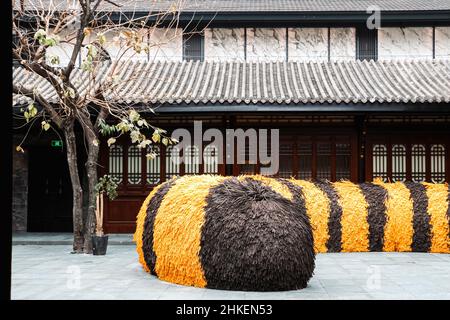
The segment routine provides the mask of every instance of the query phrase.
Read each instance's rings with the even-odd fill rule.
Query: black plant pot
[[[107,250],[108,238],[108,236],[107,235],[99,236],[94,236],[96,235],[92,236],[93,255],[105,255]]]

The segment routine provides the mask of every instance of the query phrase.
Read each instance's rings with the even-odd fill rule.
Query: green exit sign
[[[51,142],[51,146],[56,148],[60,148],[64,145],[63,144],[62,140],[52,140]]]

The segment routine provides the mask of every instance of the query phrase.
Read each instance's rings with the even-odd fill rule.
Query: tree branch
[[[63,128],[64,121],[51,104],[41,95],[33,91],[22,86],[20,86],[13,84],[13,93],[25,96],[37,101],[44,109],[49,115],[52,121],[61,129]]]

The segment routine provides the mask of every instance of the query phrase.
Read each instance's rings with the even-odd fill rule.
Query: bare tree
[[[131,59],[136,56],[149,54],[158,50],[165,44],[161,41],[147,41],[153,33],[166,30],[164,41],[169,42],[181,32],[178,23],[183,1],[179,0],[172,2],[162,9],[152,10],[151,6],[155,2],[149,2],[148,14],[133,12],[123,10],[124,1],[98,0],[58,1],[46,0],[13,0],[13,57],[29,75],[29,79],[43,78],[51,87],[52,95],[38,86],[33,86],[34,81],[13,84],[13,93],[27,99],[21,115],[29,125],[40,123],[42,130],[57,129],[64,135],[73,194],[73,209],[74,253],[91,252],[91,237],[95,230],[95,215],[96,201],[95,186],[98,180],[97,174],[100,134],[109,135],[108,145],[115,143],[117,137],[126,133],[138,147],[146,149],[152,143],[172,144],[176,142],[165,135],[165,131],[148,123],[133,106],[117,102],[114,94],[118,92],[115,88],[124,88],[120,76],[120,61]],[[83,219],[83,191],[77,166],[78,151],[76,144],[77,139],[82,139],[85,143],[87,150],[86,170],[89,190],[89,208],[85,219]],[[81,125],[82,135],[78,136],[74,129],[76,122]],[[21,144],[16,147],[18,152],[23,152]],[[153,157],[152,153],[148,153],[147,157]],[[107,118],[115,122],[106,122]]]

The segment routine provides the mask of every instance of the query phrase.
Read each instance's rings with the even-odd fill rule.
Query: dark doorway
[[[28,232],[72,232],[72,191],[65,151],[60,147],[49,147],[36,147],[30,148],[29,161],[29,182],[28,205]]]

